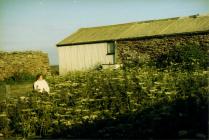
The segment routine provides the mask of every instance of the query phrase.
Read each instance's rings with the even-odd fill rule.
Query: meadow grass
[[[29,81],[25,81],[25,82],[16,83],[10,84],[8,84],[9,88],[9,93],[7,94],[11,97],[18,97],[27,95],[27,93],[32,91],[33,89],[33,82]],[[6,90],[5,92],[5,88],[6,84],[2,85],[0,87],[0,92],[1,94],[5,94]]]
[[[11,94],[9,94],[13,97],[25,96],[27,93],[32,91],[33,89],[33,82],[25,82],[23,83],[10,85],[11,90]]]

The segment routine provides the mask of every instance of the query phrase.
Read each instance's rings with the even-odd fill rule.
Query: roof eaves
[[[73,43],[59,44],[55,45],[58,47],[67,46],[79,45],[88,44],[100,43],[105,42],[117,41],[114,39],[108,39],[110,40],[105,40],[93,41],[79,42]]]

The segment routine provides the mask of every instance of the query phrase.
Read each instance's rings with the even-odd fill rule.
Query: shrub
[[[50,70],[52,75],[59,75],[59,65],[52,65],[51,67],[50,65]]]
[[[147,66],[151,67],[155,67],[162,70],[172,70],[176,71],[180,70],[185,71],[193,71],[198,69],[202,69],[206,70],[209,65],[209,55],[208,46],[200,44],[197,42],[198,43],[193,43],[179,44],[172,46],[161,46],[163,45],[155,46],[124,46],[120,48],[119,47],[118,59],[119,57],[119,62],[123,64],[124,66],[129,68]]]
[[[34,81],[35,77],[35,76],[27,72],[17,72],[15,73],[10,77],[4,80],[4,82],[9,83],[14,83],[28,81]]]
[[[209,56],[208,52],[202,49],[199,45],[189,44],[185,46],[184,45],[176,46],[169,50],[169,52],[161,55],[155,59],[154,60],[155,63],[158,68],[166,68],[170,67],[171,69],[178,70],[178,69],[182,70],[193,71],[197,69],[207,69],[207,68],[209,65]]]
[[[43,94],[34,92],[18,98],[10,98],[4,103],[0,105],[1,109],[0,117],[3,117],[0,128],[0,132],[12,136],[33,137],[31,136],[52,137],[81,138],[173,138],[192,138],[207,137],[207,119],[206,115],[208,99],[208,81],[207,76],[209,72],[200,70],[191,72],[184,72],[160,71],[156,69],[144,67],[140,69],[136,68],[128,69],[107,70],[79,72],[72,72],[65,76],[49,77],[47,80],[49,81],[52,93],[48,94],[44,93]]]

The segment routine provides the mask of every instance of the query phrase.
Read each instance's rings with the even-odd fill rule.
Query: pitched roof
[[[182,33],[187,33],[205,31],[209,31],[209,14],[205,15],[201,15],[203,16],[196,15],[185,17],[179,17],[166,19],[154,20],[145,21],[122,24],[113,25],[96,27],[86,28],[82,28],[80,29],[76,32],[63,40],[56,45],[59,46],[72,45],[79,44],[83,44],[88,43],[119,40],[123,39],[136,38],[153,36],[160,35],[166,35]]]

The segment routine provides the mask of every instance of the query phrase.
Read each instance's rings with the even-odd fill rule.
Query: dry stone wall
[[[26,73],[34,76],[38,74],[38,73],[49,74],[50,70],[49,63],[48,54],[40,51],[26,51],[24,52],[0,52],[0,81],[4,80],[12,76],[17,73]]]

